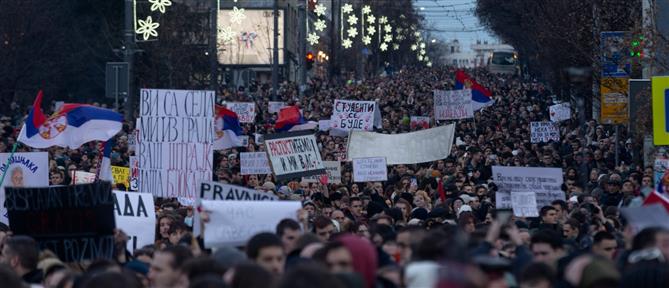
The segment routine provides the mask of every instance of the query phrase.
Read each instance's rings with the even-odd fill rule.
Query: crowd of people
[[[345,162],[347,137],[334,136],[327,131],[315,131],[323,160],[342,161],[341,184],[310,183],[302,180],[276,181],[273,175],[240,175],[240,152],[264,151],[264,146],[251,137],[247,146],[214,152],[214,180],[277,195],[280,199],[303,202],[295,219],[282,219],[274,231],[259,232],[240,247],[205,247],[201,238],[193,233],[194,214],[199,213],[207,221],[207,213],[173,199],[156,199],[157,224],[155,244],[126,252],[127,235],[117,226],[115,258],[79,263],[64,263],[49,251],[40,251],[32,237],[12,234],[8,226],[1,229],[0,287],[26,287],[31,284],[46,287],[353,287],[365,288],[390,287],[426,288],[431,287],[663,287],[669,283],[669,230],[658,227],[635,231],[620,214],[623,207],[638,207],[653,189],[653,170],[633,161],[638,158],[623,130],[617,147],[611,129],[590,120],[584,127],[575,118],[560,122],[560,141],[530,143],[530,121],[549,121],[548,107],[557,101],[542,83],[507,75],[494,75],[478,68],[467,73],[492,92],[495,104],[475,112],[474,119],[456,121],[455,142],[448,158],[429,163],[388,166],[388,181],[359,183],[353,181],[351,163]],[[453,90],[455,68],[405,68],[392,75],[344,83],[312,78],[305,96],[299,98],[297,85],[283,82],[278,94],[287,103],[300,106],[306,120],[329,120],[334,99],[377,101],[382,111],[382,126],[375,131],[388,134],[404,133],[424,128],[410,125],[410,116],[433,116],[433,89]],[[540,208],[538,218],[517,217],[508,211],[495,209],[497,186],[491,171],[493,166],[562,167],[564,199]],[[70,184],[71,171],[82,170],[95,173],[99,166],[99,148],[92,142],[76,150],[50,147],[50,185]],[[226,89],[217,96],[219,101],[257,103],[256,123],[243,125],[244,135],[271,134],[278,115],[267,111],[271,90],[264,84],[240,89]],[[24,114],[0,118],[0,152],[8,152],[13,145]],[[117,138],[111,157],[112,164],[127,167],[130,153],[128,141],[134,122],[129,120]],[[446,197],[439,197],[439,181]],[[431,126],[448,124],[432,120]],[[32,151],[28,147],[20,146],[18,151]]]

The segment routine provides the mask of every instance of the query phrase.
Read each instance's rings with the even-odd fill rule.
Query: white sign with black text
[[[361,158],[353,159],[353,176],[354,182],[366,182],[383,181],[387,181],[387,172],[386,157],[374,157],[372,158]]]

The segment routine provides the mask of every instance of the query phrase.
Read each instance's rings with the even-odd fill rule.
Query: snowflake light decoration
[[[142,19],[137,20],[139,27],[136,31],[137,34],[142,34],[144,41],[148,40],[151,36],[157,37],[158,35],[157,31],[156,29],[161,25],[157,22],[154,23],[152,18],[151,16],[147,16],[146,20],[140,20]]]
[[[353,8],[351,4],[347,3],[342,6],[342,12],[345,14],[351,13],[353,10]]]
[[[232,27],[228,26],[219,30],[219,34],[220,38],[223,42],[224,43],[229,43],[236,37],[236,33],[237,32],[233,31]]]
[[[426,53],[427,52],[423,49],[421,49],[419,53],[422,55],[425,55]]]
[[[316,5],[314,9],[314,13],[320,17],[325,15],[326,9],[328,8],[321,3],[320,3]]]
[[[349,36],[351,38],[355,38],[358,34],[357,29],[354,27],[352,27],[347,30],[348,37]]]
[[[384,29],[386,33],[391,33],[392,31],[392,26],[390,24],[386,24],[388,25],[385,25]]]
[[[394,44],[393,45],[393,50],[399,50],[400,46],[400,45],[396,43]]]
[[[425,49],[426,45],[425,47],[425,43],[420,43],[420,47],[421,49]]]
[[[326,22],[322,19],[318,19],[314,24],[314,29],[317,31],[322,32],[326,27]]]
[[[349,24],[350,25],[355,25],[357,23],[358,19],[356,16],[357,15],[350,15],[347,20],[347,21]]]
[[[363,36],[362,39],[362,41],[364,45],[368,45],[370,44],[372,39],[370,38],[372,37],[367,36]]]
[[[418,58],[418,61],[423,61],[423,56],[420,55],[416,58]]]
[[[410,48],[412,51],[416,51],[417,49],[417,45],[416,44],[412,44]]]
[[[386,16],[382,16],[381,18],[380,16],[379,23],[382,24],[386,24],[388,22],[388,18]]]
[[[371,24],[371,23],[375,23],[376,19],[377,18],[373,15],[371,14],[366,18],[367,20],[367,22]]]
[[[376,32],[376,28],[373,26],[369,26],[367,30],[368,34],[370,35],[374,35]]]
[[[416,37],[420,37],[421,33],[419,31],[415,31],[417,32],[414,32],[414,36]]]
[[[363,14],[370,14],[371,12],[371,7],[369,5],[365,5],[361,10]]]
[[[387,43],[383,42],[385,43],[381,43],[379,47],[380,50],[382,51],[386,51],[388,47]]]
[[[246,20],[246,16],[244,13],[245,8],[238,8],[235,6],[232,11],[229,12],[230,17],[230,21],[231,23],[240,24],[245,18]]]
[[[308,41],[311,46],[312,44],[312,46],[317,44],[320,38],[320,36],[315,33],[309,33],[309,34],[307,38],[307,43]]]
[[[392,35],[390,34],[385,34],[384,37],[384,42],[391,42],[392,40]]]
[[[342,42],[342,46],[347,49],[352,47],[352,41],[349,39],[344,39]]]
[[[162,13],[164,14],[166,10],[166,6],[167,7],[172,5],[172,2],[169,0],[149,0],[148,2],[152,4],[150,8],[150,9],[152,12],[158,10]]]
[[[429,62],[430,60],[431,59],[427,56],[424,56],[424,60],[425,62]]]

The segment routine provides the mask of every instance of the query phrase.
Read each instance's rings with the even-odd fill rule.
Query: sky
[[[498,40],[495,36],[490,34],[479,22],[474,12],[476,4],[476,0],[415,0],[414,5],[425,17],[426,23],[425,27],[435,29],[430,31],[438,40],[447,41],[458,39],[462,45],[463,52],[470,51],[470,45],[474,43],[478,40],[492,42],[497,42]]]

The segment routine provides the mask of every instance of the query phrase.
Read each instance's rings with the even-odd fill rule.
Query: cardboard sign
[[[194,198],[198,188],[198,180],[211,180],[213,173],[213,144],[215,137],[214,130],[214,105],[215,93],[211,91],[142,89],[140,95],[140,116],[139,120],[140,134],[136,154],[139,160],[139,191],[150,193],[157,197],[187,197]]]
[[[144,246],[154,244],[156,230],[151,228],[156,226],[156,216],[153,195],[149,193],[141,193],[131,192],[113,191],[114,195],[114,206],[116,226],[120,229],[124,231],[129,238],[126,248],[131,252]]]
[[[559,104],[553,105],[549,107],[549,111],[550,121],[554,122],[558,122],[566,120],[569,120],[571,117],[571,108],[569,104],[570,103],[563,103]]]
[[[410,119],[410,128],[413,130],[418,128],[427,129],[430,127],[430,117],[420,116],[411,116]]]
[[[341,184],[341,161],[323,161],[326,170],[327,184]],[[320,180],[323,175],[317,175],[315,176],[302,177],[302,181],[309,183],[320,183]],[[344,155],[345,157],[345,152]]]
[[[248,175],[271,174],[272,172],[268,162],[267,153],[263,152],[241,152],[240,155],[240,159],[241,175]]]
[[[530,122],[531,134],[531,143],[539,143],[543,142],[556,141],[556,142],[560,141],[560,136],[559,127],[555,123],[551,122]]]
[[[505,209],[512,208],[512,199],[511,194],[519,192],[530,192],[535,194],[537,207],[539,209],[544,206],[550,205],[553,200],[565,200],[565,194],[562,190],[563,178],[561,168],[516,167],[492,166],[493,178],[494,183],[497,185],[498,189],[496,193],[496,208],[501,209]]]
[[[268,112],[271,113],[277,113],[281,110],[280,109],[286,106],[286,103],[284,102],[277,102],[271,101],[269,102],[268,103]]]
[[[330,122],[330,128],[340,129],[345,131],[354,130],[372,131],[375,123],[375,117],[377,106],[374,101],[362,101],[342,100],[336,99],[334,103],[332,116]]]
[[[287,218],[296,220],[298,210],[302,207],[300,202],[296,201],[277,201],[273,202],[257,201],[222,201],[202,200],[202,206],[204,210],[209,212],[210,221],[206,225],[204,233],[204,242],[206,247],[218,247],[226,245],[230,245],[235,246],[244,245],[251,237],[260,232],[275,231],[277,224],[283,219]]]
[[[537,207],[536,194],[532,192],[516,192],[511,194],[511,202],[514,216],[523,217],[538,217],[539,213]]]
[[[273,172],[278,179],[288,179],[314,175],[320,175],[326,173],[316,140],[315,135],[308,131],[296,131],[298,132],[281,133],[277,134],[265,135],[265,144],[267,152]]]
[[[0,222],[8,224],[7,211],[4,205],[5,197],[4,187],[43,187],[49,185],[49,167],[48,152],[28,152],[26,153],[15,153],[10,160],[11,153],[0,153],[0,173],[6,173],[4,181],[0,187]],[[9,159],[9,166],[7,165]]]
[[[210,181],[205,182],[200,183],[199,199],[212,200],[242,201],[274,201],[279,200],[277,196],[271,193],[259,191],[249,188],[216,182]]]
[[[129,183],[130,175],[130,168],[128,167],[115,166],[111,166],[111,170],[113,182],[113,184],[123,184],[128,190],[130,187]]]
[[[96,174],[94,173],[87,172],[83,171],[72,171],[70,174],[70,178],[71,176],[73,183],[71,184],[86,184],[95,182],[96,178]]]
[[[433,94],[434,102],[434,114],[435,120],[443,120],[462,119],[473,118],[474,116],[472,104],[472,96],[471,89],[463,89],[461,90],[434,90]]]
[[[451,147],[454,141],[454,137],[455,127],[453,123],[448,125],[409,133],[397,134],[384,134],[361,131],[352,131],[348,143],[348,159],[378,157],[384,157],[388,165],[407,164],[414,164],[435,161],[447,158],[451,152]]]
[[[114,250],[114,237],[113,231],[115,227],[114,210],[114,197],[111,190],[111,182],[97,182],[90,184],[63,186],[55,186],[35,188],[6,188],[7,197],[5,203],[8,209],[9,223],[15,235],[27,235],[33,237],[38,243],[41,249],[48,249],[52,251],[64,262],[78,262],[84,260],[92,260],[101,258],[112,259]],[[156,229],[152,226],[144,229]]]
[[[353,176],[354,182],[368,182],[383,181],[387,181],[387,170],[386,159],[383,157],[375,157],[373,158],[361,158],[353,159]]]
[[[130,172],[130,177],[129,184],[130,182],[129,190],[132,191],[137,191],[139,187],[138,177],[139,175],[139,162],[136,156],[129,156]]]
[[[254,123],[256,115],[255,103],[251,102],[229,102],[231,103],[226,103],[226,107],[237,114],[240,123]]]

